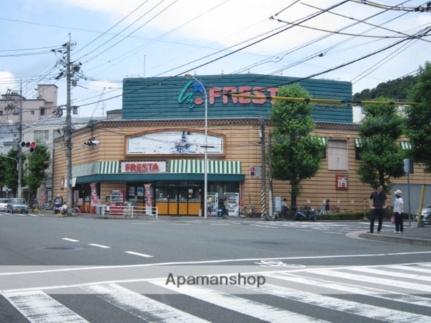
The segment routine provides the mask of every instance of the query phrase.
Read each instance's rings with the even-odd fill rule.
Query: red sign
[[[155,173],[166,172],[166,162],[122,162],[121,165],[121,172],[130,173]]]
[[[336,175],[335,179],[336,181],[336,190],[348,190],[348,176],[346,175]]]

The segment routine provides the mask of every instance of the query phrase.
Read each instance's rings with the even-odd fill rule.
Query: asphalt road
[[[357,239],[355,232],[366,231],[368,224],[359,222],[268,222],[257,220],[178,218],[173,219],[113,220],[85,218],[64,218],[0,214],[0,322],[103,322],[182,321],[247,322],[261,321],[280,322],[303,322],[319,320],[335,322],[370,322],[379,321],[402,322],[431,322],[431,250],[425,247]],[[252,284],[262,278],[266,282],[259,286]],[[190,281],[178,287],[182,278]],[[383,230],[393,230],[392,225],[386,225]],[[228,283],[229,279],[237,279],[236,284]]]

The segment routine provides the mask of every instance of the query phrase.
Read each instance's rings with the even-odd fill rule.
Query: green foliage
[[[403,159],[405,155],[396,141],[402,133],[403,127],[403,119],[397,114],[395,105],[391,104],[373,104],[364,107],[365,118],[359,129],[359,133],[362,142],[361,153],[361,159],[358,171],[359,176],[362,182],[367,183],[374,187],[381,185],[387,190],[391,177],[398,177],[403,175]],[[387,99],[383,98],[379,98],[378,101],[390,101]]]
[[[320,161],[323,156],[323,147],[319,140],[309,135],[314,128],[314,124],[311,116],[312,108],[310,104],[303,102],[294,102],[283,100],[279,100],[273,106],[271,114],[271,120],[273,127],[273,143],[271,157],[273,177],[277,179],[290,181],[291,189],[291,208],[296,209],[296,198],[299,193],[299,185],[302,180],[314,176],[318,170],[320,165]],[[278,92],[280,96],[306,98],[310,98],[309,94],[305,89],[298,85],[290,85],[292,86],[282,87]]]
[[[25,181],[28,186],[30,193],[35,196],[39,187],[45,178],[45,171],[49,166],[50,154],[47,148],[43,145],[39,145],[34,152],[29,155],[28,160],[26,171]]]
[[[411,91],[409,99],[417,103],[411,106],[407,110],[407,129],[408,135],[412,144],[412,156],[415,161],[424,164],[428,172],[431,172],[431,63],[426,63],[419,76],[417,82]]]
[[[357,101],[374,99],[380,97],[389,97],[398,100],[404,100],[408,98],[410,90],[413,87],[417,80],[417,76],[408,76],[406,77],[397,79],[385,82],[378,84],[376,88],[372,89],[366,89],[358,93],[354,94],[353,100]]]
[[[15,149],[11,149],[6,156],[10,158],[2,158],[2,166],[1,171],[4,172],[2,177],[3,181],[3,185],[6,185],[12,191],[15,196],[17,190],[18,184],[18,173],[17,168],[18,162],[18,151]],[[23,161],[25,158],[23,156]]]

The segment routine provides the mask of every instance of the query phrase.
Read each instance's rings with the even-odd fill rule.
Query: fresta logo
[[[246,86],[225,86],[223,87],[210,87],[208,90],[208,104],[213,105],[217,103],[225,105],[228,104],[250,104],[263,105],[271,98],[277,95],[278,88],[274,87]],[[188,104],[189,108],[192,109],[196,106],[202,105],[204,102],[204,91],[200,84],[190,79],[184,86],[179,93],[177,100],[179,104]],[[229,96],[230,93],[239,93],[253,96],[253,98]],[[275,103],[272,99],[270,103]]]

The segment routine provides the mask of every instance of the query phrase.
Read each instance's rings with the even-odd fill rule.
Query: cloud
[[[90,81],[87,86],[90,90],[98,91],[109,90],[121,89],[122,88],[122,84],[119,82],[114,82],[107,80],[100,80],[96,81]]]
[[[272,29],[283,26],[283,23],[268,19],[286,6],[286,0],[272,0],[269,6],[260,0],[241,1],[237,0],[208,0],[204,1],[186,0],[175,2],[175,0],[167,0],[142,20],[141,24],[171,3],[175,4],[151,22],[144,29],[155,29],[162,33],[176,29],[172,34],[178,37],[209,43],[214,43],[224,48]],[[305,42],[323,33],[296,27],[289,31],[263,42],[257,46],[254,46],[249,50],[262,53],[274,52],[274,50],[282,50]],[[135,0],[125,0],[121,1],[113,0],[65,0],[71,5],[94,11],[109,13],[114,17],[113,22],[119,20],[138,6],[143,1]],[[336,29],[349,23],[345,19],[327,14],[323,14],[308,23],[313,26],[323,26],[328,29]],[[279,18],[288,21],[294,21],[317,11],[299,3],[280,14]],[[145,5],[125,21],[122,25],[126,25],[160,2],[160,0],[148,0]],[[321,8],[325,8],[337,3],[333,0],[311,0],[307,2]],[[365,16],[373,10],[361,5],[361,11],[356,13],[356,16]],[[347,5],[350,9],[357,4]]]
[[[17,87],[17,81],[15,77],[11,72],[5,71],[0,71],[0,94],[4,94],[8,89],[16,89]]]

